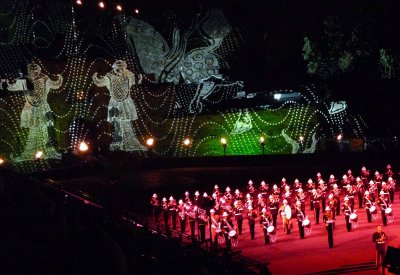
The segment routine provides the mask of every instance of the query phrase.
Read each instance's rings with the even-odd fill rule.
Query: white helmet
[[[200,195],[199,191],[196,191],[195,194],[195,196],[199,196]]]
[[[262,211],[260,211],[264,213],[268,211],[267,210],[266,208],[262,208]]]
[[[314,183],[313,182],[313,180],[311,178],[308,180],[308,184]]]
[[[167,200],[165,197],[161,200],[164,202],[168,201]]]
[[[157,198],[157,194],[155,192],[152,197],[155,198]]]
[[[365,191],[364,195],[369,195],[370,194],[369,191]]]
[[[287,204],[288,202],[285,198],[283,201],[284,204]]]
[[[331,177],[329,178],[334,179],[335,178],[333,174],[329,176]]]
[[[331,208],[328,206],[326,206],[325,211],[331,211]]]
[[[210,213],[212,214],[216,212],[215,211],[214,209],[210,209]]]
[[[277,189],[278,188],[276,184],[274,184],[273,187],[273,189]]]
[[[299,180],[296,178],[294,182],[297,183],[299,183]]]
[[[230,192],[231,191],[229,187],[226,187],[226,192]]]
[[[208,197],[208,194],[205,192],[203,195],[203,197]]]
[[[216,185],[215,184],[214,189],[219,189],[218,185]]]
[[[360,182],[361,180],[360,176],[359,178],[358,176],[356,179],[357,182]]]
[[[347,172],[348,174],[352,174],[352,170],[351,172],[350,168]]]
[[[321,173],[319,171],[317,174],[317,177],[321,177]]]
[[[181,198],[178,202],[178,204],[183,204],[183,200]]]
[[[304,189],[300,188],[298,190],[299,193],[303,192],[303,190]]]
[[[338,186],[339,185],[335,184],[334,183],[333,188],[337,189],[335,188],[338,188]]]
[[[267,185],[266,184],[265,181],[262,181],[261,184],[263,186]]]
[[[185,193],[185,196],[189,196],[189,192],[187,190]]]
[[[385,193],[382,189],[379,194],[381,195],[385,195]]]
[[[388,177],[388,181],[393,181],[393,178],[392,177]]]
[[[174,200],[173,196],[170,196],[169,200],[171,201]]]
[[[237,188],[235,191],[235,194],[239,195],[240,193],[240,192]]]
[[[248,192],[248,194],[246,194],[246,198],[249,199],[251,198],[251,196]]]
[[[286,182],[286,178],[282,178],[281,182],[282,180],[282,182]]]
[[[296,205],[301,205],[301,202],[300,201],[296,201]]]
[[[225,217],[229,216],[228,215],[227,211],[226,213],[225,211],[222,216]]]
[[[319,184],[324,184],[324,182],[321,178],[321,180],[319,180]]]
[[[251,185],[253,185],[253,181],[251,180],[249,180],[248,184]]]
[[[347,175],[346,174],[342,176],[343,179],[347,179]]]

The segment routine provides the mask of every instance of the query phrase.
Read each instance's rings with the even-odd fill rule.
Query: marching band
[[[217,245],[225,244],[227,249],[237,245],[239,237],[243,230],[243,219],[247,217],[251,240],[255,239],[256,220],[259,219],[259,223],[264,235],[265,244],[276,242],[276,234],[278,227],[277,220],[279,215],[282,225],[283,232],[290,235],[292,227],[292,217],[297,219],[298,230],[301,240],[311,234],[311,223],[306,212],[305,201],[309,199],[315,224],[318,225],[320,220],[320,213],[322,212],[322,221],[326,227],[329,247],[333,247],[333,232],[336,218],[342,211],[346,222],[346,229],[350,232],[358,227],[358,218],[355,207],[357,202],[359,209],[365,207],[368,224],[374,221],[378,218],[378,206],[381,211],[382,222],[384,226],[392,223],[394,218],[391,205],[394,201],[394,193],[396,189],[396,180],[393,178],[394,174],[389,164],[385,173],[381,175],[377,170],[371,179],[369,170],[362,166],[359,177],[354,177],[350,169],[344,174],[341,181],[337,181],[334,175],[330,175],[329,180],[325,181],[319,172],[315,182],[310,178],[305,186],[297,178],[291,186],[283,177],[280,186],[273,184],[271,190],[267,181],[262,181],[257,189],[252,180],[248,182],[245,195],[237,188],[233,194],[229,186],[221,193],[217,184],[213,188],[211,198],[205,192],[202,198],[199,191],[195,191],[193,199],[187,190],[183,199],[179,199],[178,204],[172,195],[168,201],[165,196],[160,204],[157,194],[153,194],[150,202],[155,223],[159,223],[160,212],[166,229],[176,229],[178,220],[181,233],[185,233],[188,222],[192,238],[198,237],[201,242],[206,240],[206,228],[210,228],[212,244]]]

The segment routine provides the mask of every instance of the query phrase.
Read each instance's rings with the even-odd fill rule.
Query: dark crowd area
[[[0,274],[140,274],[254,274],[246,268],[246,264],[234,259],[230,254],[208,251],[201,248],[196,244],[181,244],[177,238],[163,235],[149,229],[126,220],[97,204],[93,204],[87,200],[76,197],[71,194],[25,175],[18,174],[4,169],[0,171],[1,190],[0,211],[0,238],[1,242],[0,251]],[[266,267],[256,271],[269,274]]]

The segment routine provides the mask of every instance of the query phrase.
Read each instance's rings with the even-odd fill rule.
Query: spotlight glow
[[[43,151],[37,151],[35,154],[35,159],[38,160],[42,159],[44,154],[43,155]]]
[[[105,8],[105,6],[104,2],[100,1],[102,2],[98,2],[100,3],[98,4],[100,8],[103,8],[101,9]]]
[[[342,134],[340,134],[337,136],[337,140],[340,141],[341,141],[343,137]]]
[[[76,0],[76,4],[78,5],[82,5],[83,4],[81,0]]]
[[[116,8],[117,11],[122,11],[122,6],[121,5],[117,5]]]
[[[262,135],[259,139],[260,144],[264,144],[265,143],[265,139]]]
[[[89,149],[89,147],[87,143],[83,141],[79,144],[79,151],[83,153],[88,151]]]
[[[186,138],[183,142],[183,143],[185,146],[189,146],[191,142],[189,138]]]
[[[5,162],[6,161],[2,158],[0,158],[0,166],[4,164]]]
[[[154,138],[148,138],[146,141],[147,146],[152,147],[153,146],[155,141]]]
[[[221,138],[220,141],[223,146],[226,146],[227,145],[227,141],[226,138]]]
[[[299,138],[300,142],[303,142],[304,140],[304,136],[300,136]]]
[[[139,14],[139,9],[135,9],[134,12],[135,14]]]

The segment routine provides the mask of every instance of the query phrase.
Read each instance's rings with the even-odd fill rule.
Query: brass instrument
[[[208,217],[206,213],[206,210],[202,209],[199,208],[198,211],[198,218],[203,221],[203,222],[208,223]]]

